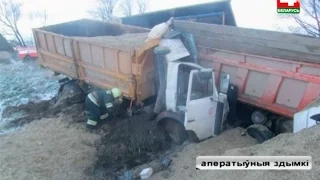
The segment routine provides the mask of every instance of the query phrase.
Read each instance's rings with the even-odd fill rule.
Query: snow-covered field
[[[28,103],[29,102],[38,102],[42,100],[48,100],[55,96],[59,87],[59,83],[56,79],[52,77],[52,71],[42,68],[35,62],[22,63],[21,61],[13,61],[9,64],[0,64],[0,126],[7,122],[14,117],[6,119],[2,118],[2,113],[4,109],[8,106],[15,106]],[[23,116],[23,114],[17,114],[17,116]]]

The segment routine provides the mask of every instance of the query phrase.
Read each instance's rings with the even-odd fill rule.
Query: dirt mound
[[[225,155],[240,156],[242,155],[247,156],[312,156],[313,166],[311,171],[234,171],[231,173],[226,173],[220,172],[214,173],[209,177],[213,179],[218,178],[218,177],[224,179],[232,179],[236,178],[240,180],[255,179],[262,179],[275,180],[282,179],[299,180],[303,179],[308,180],[314,180],[319,179],[320,173],[320,157],[318,153],[320,152],[320,126],[316,126],[309,129],[304,130],[296,134],[282,134],[262,144],[257,145],[250,147],[241,149],[237,149],[231,150],[226,152]]]
[[[0,172],[2,180],[10,180],[14,179],[18,180],[27,179],[50,179],[54,180],[69,179],[90,179],[90,177],[84,173],[87,168],[90,168],[95,161],[96,150],[94,146],[94,142],[99,140],[99,135],[88,133],[85,129],[80,126],[69,126],[67,121],[71,118],[64,116],[57,118],[43,119],[39,121],[34,121],[24,126],[21,130],[5,135],[0,135]]]
[[[98,160],[96,164],[97,168],[105,168],[105,172],[112,176],[116,174],[110,172],[115,172],[124,169],[130,169],[136,166],[144,163],[149,162],[158,157],[160,153],[170,148],[170,144],[165,137],[163,132],[157,127],[156,122],[152,121],[147,121],[144,114],[136,116],[129,119],[119,120],[114,120],[113,124],[109,125],[108,133],[104,136],[102,138],[99,145],[97,146],[98,154]]]
[[[299,180],[303,179],[308,180],[318,180],[320,175],[320,156],[318,155],[320,147],[320,126],[316,126],[302,131],[296,134],[281,134],[274,138],[261,144],[255,144],[255,140],[248,136],[242,137],[239,132],[239,128],[227,131],[220,136],[203,142],[196,145],[191,145],[178,155],[178,157],[174,160],[171,171],[155,174],[152,179],[161,179],[165,178],[170,179],[197,179],[201,180],[208,179],[215,179],[228,180],[232,179],[245,180],[261,179],[272,180]],[[195,170],[195,158],[200,155],[215,155],[238,156],[312,156],[313,160],[313,166],[311,171],[199,171]]]
[[[245,130],[242,128],[237,128],[228,130],[217,137],[209,139],[205,141],[195,144],[191,144],[182,149],[181,152],[177,152],[171,155],[173,159],[172,165],[168,170],[153,175],[151,179],[186,179],[197,179],[201,180],[210,179],[224,179],[220,177],[215,178],[211,178],[211,175],[215,172],[211,171],[200,171],[195,169],[196,161],[196,157],[203,155],[212,156],[219,155],[223,154],[226,150],[237,148],[241,148],[251,146],[257,144],[256,140],[248,136],[241,136],[241,132]],[[224,174],[228,174],[225,170]]]

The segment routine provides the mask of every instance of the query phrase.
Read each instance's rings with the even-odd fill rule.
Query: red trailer
[[[200,48],[200,57],[203,63],[206,61],[212,61],[216,74],[217,79],[221,71],[230,74],[231,79],[231,83],[237,85],[239,94],[238,95],[238,100],[261,108],[266,109],[278,114],[292,118],[294,114],[304,108],[320,95],[320,78],[319,74],[320,70],[320,64],[300,62],[268,57],[258,56],[250,54],[233,52],[229,51]]]

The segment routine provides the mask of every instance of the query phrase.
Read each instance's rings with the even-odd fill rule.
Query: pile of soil
[[[171,144],[167,140],[162,130],[158,128],[155,121],[147,121],[144,114],[125,119],[116,117],[95,130],[88,130],[85,126],[84,102],[85,96],[79,87],[74,85],[73,82],[62,87],[57,97],[51,100],[38,103],[31,103],[15,107],[9,107],[4,110],[3,116],[7,118],[16,117],[16,114],[23,112],[23,116],[17,118],[10,121],[5,128],[22,127],[20,130],[0,137],[0,153],[4,159],[0,159],[0,173],[6,171],[5,165],[12,169],[4,174],[7,179],[13,179],[17,178],[28,179],[90,179],[112,179],[124,169],[130,169],[147,162],[150,162],[160,156],[162,152],[170,148]],[[13,154],[19,154],[19,156],[12,158]]]
[[[117,36],[107,36],[87,37],[72,37],[75,39],[82,40],[93,43],[98,44],[104,47],[114,48],[127,50],[131,50],[145,43],[146,38],[147,40],[148,34],[149,33],[128,33],[126,34],[121,35]]]
[[[173,160],[172,165],[166,170],[152,175],[152,179],[175,179],[197,179],[201,180],[210,179],[217,179],[226,180],[220,177],[212,178],[213,171],[200,171],[195,168],[197,156],[217,156],[222,154],[226,151],[230,149],[241,148],[251,146],[259,143],[254,139],[249,136],[240,136],[244,129],[239,127],[237,128],[228,130],[223,133],[219,136],[214,138],[211,138],[205,141],[195,144],[191,144],[187,146],[180,151],[173,154],[171,156]],[[224,171],[225,175],[230,172]]]
[[[152,179],[197,179],[201,180],[210,179],[215,179],[228,180],[233,179],[244,180],[259,179],[276,180],[280,179],[289,180],[299,180],[303,179],[310,180],[314,180],[319,179],[320,173],[320,158],[318,154],[320,147],[320,126],[316,126],[295,134],[289,133],[285,134],[281,134],[274,138],[261,144],[257,144],[256,140],[247,135],[248,136],[241,136],[241,131],[245,131],[240,128],[233,129],[225,132],[218,137],[196,144],[192,144],[174,158],[173,164],[169,170],[152,175]],[[195,169],[195,164],[196,156],[204,155],[245,156],[311,156],[313,162],[312,171],[307,171],[256,171],[200,171]]]
[[[96,162],[96,150],[94,143],[99,140],[100,136],[99,135],[87,132],[84,126],[78,126],[75,124],[69,125],[68,121],[71,118],[66,115],[62,115],[61,117],[41,119],[40,121],[34,121],[24,126],[23,128],[11,133],[3,135],[0,135],[0,168],[1,180],[10,180],[14,179],[18,180],[33,179],[50,179],[54,180],[71,179],[95,179],[90,175],[85,173],[87,168],[91,167]]]
[[[212,179],[219,177],[223,179],[232,179],[236,178],[240,180],[253,179],[260,179],[277,180],[281,177],[280,179],[301,180],[301,179],[308,180],[312,180],[319,179],[320,173],[320,159],[319,155],[320,143],[320,126],[316,126],[311,128],[303,130],[300,132],[295,134],[289,133],[285,134],[281,134],[274,138],[262,144],[256,145],[251,147],[240,149],[236,149],[225,152],[224,156],[225,155],[238,156],[311,156],[313,163],[311,171],[235,171],[227,174],[222,172],[218,172],[211,175]]]
[[[116,120],[110,124],[106,135],[102,137],[100,142],[97,147],[98,155],[97,154],[98,160],[96,164],[96,169],[103,168],[106,174],[113,178],[117,174],[113,173],[120,171],[124,169],[131,169],[139,165],[152,161],[153,159],[157,159],[160,155],[171,147],[171,145],[165,136],[165,134],[162,130],[158,128],[155,121],[147,121],[144,114],[141,114],[128,119],[121,120],[121,119]]]

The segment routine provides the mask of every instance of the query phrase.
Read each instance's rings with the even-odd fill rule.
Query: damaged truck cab
[[[215,81],[215,77],[213,69],[208,69],[194,63],[176,61],[168,63],[166,95],[166,110],[158,115],[156,119],[159,125],[163,127],[172,141],[177,144],[182,144],[188,137],[192,141],[197,141],[206,139],[213,136],[219,135],[222,123],[228,112],[227,93],[229,82],[229,75],[224,73],[221,77],[219,88],[220,92],[219,92]]]

